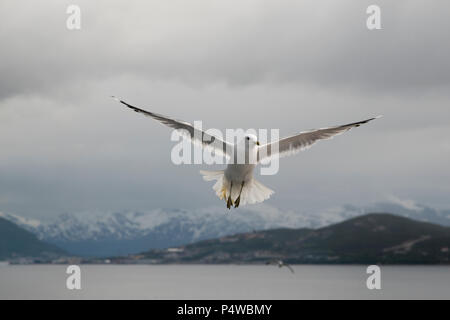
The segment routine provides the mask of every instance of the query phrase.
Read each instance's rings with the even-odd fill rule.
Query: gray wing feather
[[[196,128],[191,124],[187,122],[170,118],[166,116],[139,108],[129,104],[128,103],[113,96],[112,96],[115,100],[119,102],[136,112],[152,118],[167,126],[180,131],[182,133],[188,136],[194,144],[201,145],[205,147],[213,148],[214,151],[224,156],[228,157],[227,150],[229,151],[233,150],[233,145],[230,144],[224,141],[219,138],[209,134]]]
[[[289,265],[287,264],[283,264],[292,272],[290,273],[295,273],[293,268]]]
[[[365,120],[344,125],[325,128],[302,132],[296,135],[282,139],[276,142],[269,143],[261,146],[258,152],[258,161],[264,160],[278,154],[281,158],[282,157],[297,153],[310,147],[319,140],[330,139],[337,135],[341,134],[353,128],[369,122],[373,120],[382,117],[380,116]],[[276,144],[278,144],[278,153],[277,151]]]

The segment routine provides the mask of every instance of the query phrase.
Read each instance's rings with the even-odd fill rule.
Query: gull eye
[[[249,140],[251,138],[247,137],[246,136],[246,140]]]

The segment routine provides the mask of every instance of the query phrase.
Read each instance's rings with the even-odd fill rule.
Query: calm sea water
[[[284,268],[280,269],[274,266],[222,265],[170,265],[166,266],[120,265],[81,265],[81,290],[67,290],[66,285],[66,266],[44,265],[29,265],[27,266],[0,266],[0,299],[126,299],[316,299],[420,299],[450,299],[450,266],[381,266],[381,290],[368,290],[366,286],[366,266],[332,266],[296,265],[294,275]]]

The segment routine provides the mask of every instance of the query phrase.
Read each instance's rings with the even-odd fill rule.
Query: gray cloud
[[[383,113],[385,118],[328,142],[323,142],[299,156],[283,160],[279,176],[260,178],[277,192],[271,204],[289,209],[309,210],[347,203],[367,203],[391,194],[448,207],[450,146],[448,140],[450,62],[449,19],[450,4],[440,3],[377,1],[382,9],[382,31],[368,31],[365,27],[367,1],[247,1],[238,5],[222,1],[150,1],[77,1],[82,11],[82,31],[68,31],[65,27],[67,1],[43,1],[38,7],[24,9],[22,1],[0,2],[0,75],[0,210],[44,216],[64,211],[98,209],[131,209],[184,206],[194,208],[218,203],[209,186],[198,177],[199,166],[175,166],[169,161],[171,146],[170,131],[156,123],[123,109],[107,97],[114,94],[153,110],[190,121],[203,119],[205,127],[230,128],[280,128],[283,136],[302,130],[352,121]]]
[[[450,78],[450,46],[446,40],[450,24],[448,17],[450,4],[442,2],[429,7],[419,0],[401,4],[381,0],[383,31],[368,31],[365,27],[367,1],[305,1],[249,2],[236,6],[231,3],[198,0],[187,5],[181,1],[168,3],[161,1],[143,2],[103,1],[78,1],[82,11],[82,31],[72,32],[65,29],[65,8],[69,2],[45,2],[37,8],[23,10],[20,1],[5,1],[2,6],[0,39],[3,45],[0,71],[9,77],[2,77],[0,98],[23,93],[38,93],[62,84],[95,81],[123,74],[139,75],[149,79],[182,81],[189,85],[223,82],[238,86],[265,82],[290,82],[323,86],[355,87],[393,91],[405,89],[423,90],[448,86]]]

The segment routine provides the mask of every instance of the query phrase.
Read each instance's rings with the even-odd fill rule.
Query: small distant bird
[[[257,164],[274,156],[285,156],[297,153],[302,150],[306,149],[319,140],[328,139],[380,117],[375,117],[365,120],[344,125],[307,131],[273,142],[261,145],[255,135],[249,134],[235,144],[229,143],[196,128],[190,123],[174,119],[133,106],[113,96],[114,99],[134,111],[153,118],[165,125],[174,129],[184,130],[193,143],[198,143],[205,147],[211,147],[215,153],[230,158],[240,153],[245,153],[245,159],[253,159],[257,161],[241,164],[236,161],[228,164],[225,170],[213,171],[200,171],[205,181],[216,181],[213,188],[219,198],[225,200],[228,210],[234,205],[235,209],[241,205],[258,203],[266,201],[274,192],[253,178],[253,171]]]
[[[294,271],[292,267],[288,264],[285,263],[281,260],[272,260],[267,262],[266,261],[266,265],[274,265],[280,267],[278,268],[286,267],[292,272],[290,273],[294,273]]]

